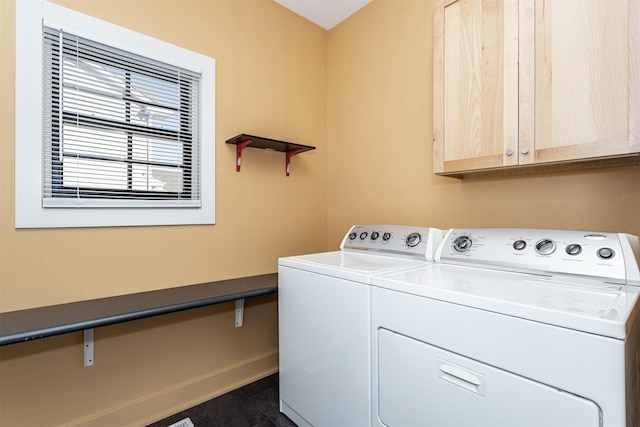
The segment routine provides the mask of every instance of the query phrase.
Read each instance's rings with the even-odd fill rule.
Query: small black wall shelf
[[[315,147],[298,144],[277,140],[261,137],[245,134],[240,134],[226,141],[227,144],[232,144],[236,145],[236,169],[239,173],[241,165],[241,156],[242,150],[246,147],[258,148],[282,152],[286,152],[286,176],[289,176],[290,168],[290,160],[292,156],[302,152],[315,149]]]

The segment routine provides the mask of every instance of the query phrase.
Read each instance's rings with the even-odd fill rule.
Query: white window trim
[[[215,224],[215,59],[182,48],[62,7],[42,0],[19,0],[16,4],[15,158],[15,228],[130,226],[151,225]],[[42,178],[43,174],[42,147],[42,98],[42,28],[43,22],[66,30],[75,34],[165,62],[202,72],[201,91],[201,155],[200,159],[202,206],[198,208],[94,208],[86,209],[64,208],[42,208]]]

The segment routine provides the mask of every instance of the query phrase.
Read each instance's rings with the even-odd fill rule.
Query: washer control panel
[[[347,251],[368,251],[374,253],[378,252],[382,255],[387,255],[432,260],[436,249],[441,242],[444,235],[442,230],[429,227],[398,225],[353,225],[343,239],[339,249]]]
[[[443,263],[469,265],[487,268],[551,275],[566,274],[593,277],[616,283],[640,284],[640,273],[637,268],[640,263],[640,239],[636,236],[620,233],[575,231],[570,230],[482,228],[480,229],[452,229],[448,231],[436,254],[436,261]]]

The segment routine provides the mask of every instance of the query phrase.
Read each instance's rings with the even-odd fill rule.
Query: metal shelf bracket
[[[241,142],[236,145],[236,171],[240,173],[241,165],[241,161],[242,151],[245,147],[253,142],[251,139]]]
[[[236,328],[241,327],[243,326],[244,308],[245,299],[237,299],[239,300],[235,300],[235,326]]]
[[[290,161],[292,156],[297,154],[303,151],[303,149],[295,149],[286,152],[286,176],[290,176]]]
[[[84,367],[88,367],[93,366],[94,362],[94,332],[93,328],[84,330]]]

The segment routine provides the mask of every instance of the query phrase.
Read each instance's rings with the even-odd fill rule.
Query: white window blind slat
[[[44,90],[43,121],[43,207],[201,207],[200,186],[200,74],[95,42],[57,29],[43,27],[43,86]]]

